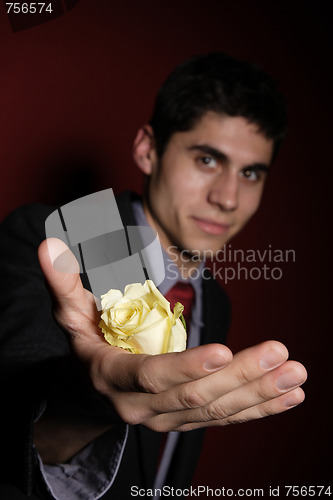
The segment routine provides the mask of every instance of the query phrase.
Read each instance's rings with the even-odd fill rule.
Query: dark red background
[[[309,379],[305,386],[307,397],[304,404],[290,412],[257,422],[220,429],[209,429],[194,483],[214,487],[231,486],[237,488],[294,485],[327,484],[331,478],[327,460],[331,446],[332,350],[330,258],[329,238],[331,229],[328,218],[331,205],[331,96],[332,80],[329,73],[332,55],[330,32],[332,22],[331,9],[322,1],[267,2],[262,0],[226,2],[214,0],[122,2],[80,0],[69,12],[51,21],[29,29],[13,32],[3,4],[0,4],[0,84],[1,218],[17,206],[30,202],[62,203],[81,195],[111,186],[117,193],[127,187],[140,191],[142,180],[131,159],[131,147],[137,128],[149,119],[157,87],[176,64],[191,54],[220,50],[257,62],[279,80],[288,101],[290,124],[289,136],[273,169],[259,213],[242,234],[232,242],[232,247],[260,249],[296,249],[296,263],[284,263],[282,280],[235,280],[226,286],[233,303],[234,314],[229,344],[234,351],[272,337],[285,342],[289,348],[291,357],[302,361],[308,369]]]

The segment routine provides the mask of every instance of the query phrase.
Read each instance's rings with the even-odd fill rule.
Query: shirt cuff
[[[113,428],[102,435],[88,445],[71,459],[68,463],[62,464],[49,465],[43,464],[38,454],[39,465],[43,481],[52,499],[61,500],[65,498],[69,500],[96,500],[102,497],[111,486],[116,477],[121,461],[127,439],[128,431],[128,426],[124,424],[113,425]]]

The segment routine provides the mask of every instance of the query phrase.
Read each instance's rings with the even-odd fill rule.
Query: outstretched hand
[[[56,239],[44,240],[39,249],[39,261],[53,298],[55,318],[67,333],[73,352],[81,363],[85,365],[95,389],[108,398],[123,421],[130,424],[142,424],[156,431],[188,430],[206,426],[243,422],[282,412],[302,402],[304,398],[304,392],[300,387],[306,380],[306,371],[303,365],[295,361],[288,361],[288,351],[284,345],[275,341],[268,341],[240,352],[233,356],[228,347],[218,344],[209,344],[181,352],[157,355],[133,354],[109,345],[104,339],[98,326],[99,316],[93,295],[83,288],[78,272],[79,268],[74,256],[70,257],[68,274],[53,269],[52,261],[68,247],[61,241]]]

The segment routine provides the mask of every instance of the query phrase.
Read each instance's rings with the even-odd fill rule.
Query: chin
[[[201,260],[214,257],[215,254],[221,250],[227,241],[229,241],[230,237],[217,241],[212,241],[212,238],[202,239],[196,239],[195,241],[191,238],[180,240],[173,239],[174,242],[173,247],[176,247],[178,252],[185,256],[191,257],[193,256],[197,259]]]
[[[198,245],[188,245],[186,249],[184,247],[183,252],[184,252],[190,256],[193,256],[201,260],[206,260],[210,258],[213,258],[216,253],[223,247],[223,243],[221,247],[213,247],[210,245],[204,245],[206,246]]]
[[[225,244],[231,238],[225,238],[225,239],[217,241],[212,242],[211,238],[206,241],[200,241],[200,243],[194,244],[187,248],[193,249],[196,253],[201,252],[201,253],[208,252],[214,254],[220,250],[222,249]]]

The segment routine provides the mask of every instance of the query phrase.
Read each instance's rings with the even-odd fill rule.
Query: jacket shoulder
[[[35,238],[39,236],[43,239],[45,236],[45,221],[52,212],[58,208],[55,206],[50,206],[39,204],[30,204],[18,208],[9,214],[4,220],[1,225],[1,232],[10,234],[14,232],[19,232],[22,236],[29,234]]]

